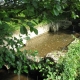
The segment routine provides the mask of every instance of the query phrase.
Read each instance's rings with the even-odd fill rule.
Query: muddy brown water
[[[54,34],[55,33],[48,33],[48,32],[43,34],[31,39],[31,41],[30,39],[26,45],[27,46],[22,49],[30,50],[29,49],[33,50],[37,50],[39,52],[39,56],[43,56],[42,57],[46,55],[48,53],[52,51],[59,50],[64,50],[67,45],[70,44],[73,39],[74,38],[70,35],[73,34],[68,32],[62,31],[64,32],[60,31],[62,32],[58,32]],[[6,72],[8,71],[0,70],[0,80],[19,80],[19,76],[15,74],[11,73]],[[26,76],[28,75],[20,75],[20,80],[35,80],[33,79],[32,79],[28,77]],[[74,35],[78,37],[79,35],[80,37],[80,34],[76,33]]]
[[[30,49],[34,51],[35,50],[39,51],[38,52],[38,55],[42,57],[46,55],[48,53],[52,51],[59,50],[64,50],[68,44],[70,44],[73,39],[72,35],[71,37],[72,33],[70,33],[66,31],[60,31],[58,32],[54,34],[55,33],[50,33],[48,32],[38,36],[34,38],[33,38],[27,42],[26,47],[24,47],[24,49],[29,50],[30,50]],[[78,37],[79,35],[80,34],[77,33],[73,34],[74,35]]]

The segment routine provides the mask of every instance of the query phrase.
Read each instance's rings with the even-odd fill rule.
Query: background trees
[[[72,18],[76,19],[76,17],[79,17],[80,7],[80,0],[46,0],[48,1],[44,0],[1,0],[0,3],[0,28],[1,32],[0,30],[1,33],[0,34],[3,34],[1,31],[3,30],[4,34],[7,34],[13,31],[9,31],[10,29],[11,27],[11,30],[14,30],[14,28],[20,26],[18,27],[23,26],[29,25],[28,26],[30,27],[31,31],[36,30],[32,27],[36,24],[37,24],[43,20],[54,20],[58,18],[56,17],[60,18],[65,17]],[[30,22],[33,20],[33,23]]]
[[[33,30],[36,34],[38,33],[36,29],[33,27],[44,20],[49,21],[59,19],[66,18],[70,19],[74,19],[79,18],[80,8],[80,0],[46,0],[48,1],[44,0],[1,0],[0,3],[0,42],[2,41],[3,37],[7,35],[11,35],[13,31],[20,28],[20,32],[23,34],[27,34],[27,29],[25,27],[31,28],[30,29],[31,33]]]

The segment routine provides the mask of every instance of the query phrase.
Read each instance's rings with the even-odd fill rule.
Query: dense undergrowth
[[[71,43],[68,47],[68,51],[66,56],[63,62],[64,67],[63,76],[63,80],[80,80],[79,78],[80,76],[80,63],[79,65],[80,59],[80,39],[79,41],[76,37],[75,40],[72,44]]]
[[[39,62],[35,62],[35,60],[33,60],[27,59],[26,55],[30,52],[25,50],[23,51],[19,50],[21,49],[21,46],[17,45],[19,43],[23,44],[21,42],[21,40],[17,40],[17,38],[13,38],[15,39],[15,41],[11,39],[12,40],[7,40],[10,42],[7,45],[0,48],[0,69],[4,68],[2,67],[5,66],[8,71],[12,71],[17,74],[19,75],[21,74],[25,74],[33,78],[35,78],[35,80],[38,80],[36,79],[41,80],[80,80],[79,77],[80,79],[80,63],[79,65],[80,59],[80,40],[76,38],[75,37],[75,41],[68,46],[68,51],[65,56],[66,57],[61,57],[58,62],[55,62],[52,58],[48,57],[42,58],[41,59]],[[36,51],[35,51],[30,54],[34,57],[35,57],[37,53]],[[11,50],[10,48],[9,50],[8,45],[12,45],[10,46],[13,47]],[[14,50],[14,44],[16,47],[16,51]],[[36,74],[38,75],[33,75]],[[17,44],[16,43],[17,41]]]

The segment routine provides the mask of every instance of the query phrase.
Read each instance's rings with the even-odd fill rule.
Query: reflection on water
[[[29,49],[33,50],[37,50],[39,52],[39,56],[44,56],[48,53],[55,50],[61,50],[62,49],[70,43],[73,39],[70,33],[69,35],[67,32],[58,32],[54,34],[55,33],[47,33],[49,32],[45,33],[34,38],[28,41],[28,42],[25,48],[23,48],[29,50]]]
[[[9,74],[8,72],[4,70],[0,70],[0,80],[19,80],[19,79],[18,75],[11,72]],[[30,78],[26,75],[20,75],[20,80],[34,80]]]

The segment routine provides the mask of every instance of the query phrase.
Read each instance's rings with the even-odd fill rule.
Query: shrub
[[[79,65],[80,57],[80,39],[79,41],[76,37],[75,40],[76,42],[71,43],[68,47],[68,51],[65,58],[63,62],[64,67],[63,76],[62,80],[75,80],[78,76],[79,78],[80,72],[78,71],[80,68],[80,63]],[[78,80],[78,79],[77,78],[77,80]]]

